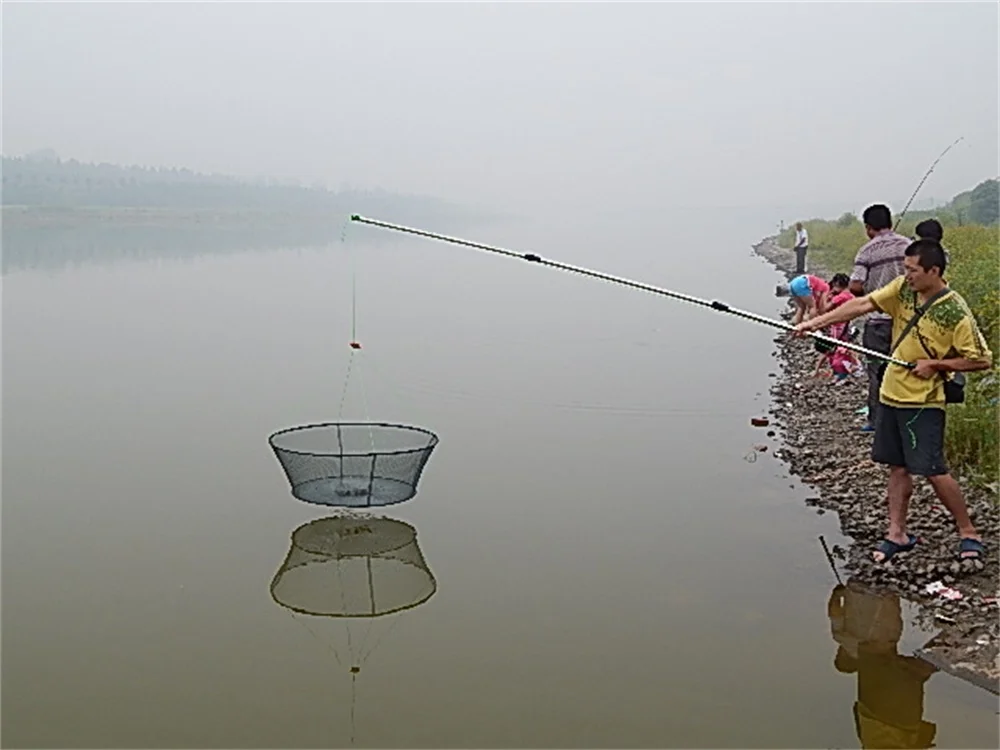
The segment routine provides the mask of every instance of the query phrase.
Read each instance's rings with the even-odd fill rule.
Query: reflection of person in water
[[[923,720],[924,684],[937,669],[917,657],[901,655],[896,651],[903,627],[899,597],[894,594],[876,594],[855,581],[834,587],[828,605],[828,610],[833,638],[839,645],[834,664],[839,673],[857,674],[857,699],[853,708],[855,728],[863,748],[931,748],[936,732],[936,725]]]

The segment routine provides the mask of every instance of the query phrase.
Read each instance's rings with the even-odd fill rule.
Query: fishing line
[[[348,246],[346,240],[347,229],[349,222],[345,220],[343,224],[340,239],[342,247],[347,248],[350,258],[352,301],[351,324],[351,349],[346,368],[338,413],[338,422],[342,419],[349,384],[353,368],[356,337],[356,277],[357,273],[356,262],[353,252]]]
[[[371,423],[367,398],[367,392],[361,368],[360,354],[362,347],[357,337],[357,261],[353,246],[346,243],[346,236],[349,220],[345,220],[343,224],[340,239],[342,246],[347,247],[350,256],[351,274],[351,338],[349,344],[350,350],[338,413],[338,422],[343,419],[343,413],[349,384],[353,370],[357,372],[357,377],[361,389],[364,420]],[[375,454],[374,432],[369,424],[368,431],[372,454]],[[341,464],[343,463],[343,447],[342,442],[340,446]],[[340,428],[338,424],[338,441],[341,441]],[[357,355],[358,362],[354,363]]]
[[[893,230],[894,232],[898,228],[903,217],[906,213],[909,207],[923,185],[943,157],[956,145],[965,138],[961,136],[944,150],[931,165],[920,181],[898,217]]]
[[[519,252],[383,221],[354,214],[350,217],[352,221],[474,248],[551,267],[557,269],[579,274],[687,302],[788,331],[794,331],[795,327],[788,323],[738,309],[716,300],[708,300],[585,268],[542,258],[536,254]],[[912,370],[914,365],[850,342],[839,340],[811,331],[807,336]]]

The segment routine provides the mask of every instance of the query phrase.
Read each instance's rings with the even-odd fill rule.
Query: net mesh
[[[418,545],[416,531],[411,525],[395,519],[348,516],[333,516],[312,521],[293,531],[289,552],[271,583],[271,594],[276,603],[294,612],[322,617],[371,618],[413,608],[428,600],[436,592],[436,582]]]
[[[322,505],[352,507],[386,506],[406,501],[415,495],[421,474],[439,440],[435,434],[421,428],[401,425],[368,423],[325,423],[291,428],[271,434],[269,442],[290,483],[293,495],[302,501]]]

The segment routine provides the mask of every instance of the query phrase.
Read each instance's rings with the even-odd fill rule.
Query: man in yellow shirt
[[[889,532],[872,555],[877,563],[887,561],[898,552],[911,550],[919,540],[906,532],[906,517],[912,490],[912,474],[926,476],[940,501],[954,517],[960,537],[960,558],[980,559],[986,551],[969,517],[961,488],[950,474],[944,456],[945,406],[945,380],[949,373],[989,369],[993,358],[968,306],[943,280],[946,263],[943,247],[934,239],[919,239],[905,249],[905,274],[863,297],[852,300],[827,313],[797,325],[794,332],[799,336],[876,311],[887,314],[892,318],[893,357],[916,365],[911,369],[889,363],[880,388],[872,456],[873,460],[891,467],[888,489]],[[927,307],[914,324],[910,324],[919,307]]]

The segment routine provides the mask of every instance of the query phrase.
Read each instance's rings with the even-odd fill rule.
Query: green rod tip
[[[356,214],[352,214],[350,217],[351,221],[356,221],[360,220],[360,215]]]

